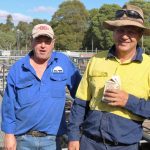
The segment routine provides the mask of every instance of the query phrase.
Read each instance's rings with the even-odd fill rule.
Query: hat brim
[[[43,33],[37,33],[32,35],[33,39],[38,37],[41,36],[46,36],[52,39],[53,39],[54,36],[52,34],[45,32],[41,32]]]
[[[135,26],[143,29],[144,30],[143,35],[149,36],[150,34],[150,29],[145,27],[145,26],[140,23],[130,20],[116,20],[112,21],[106,21],[103,23],[105,28],[107,28],[109,30],[113,31],[117,28],[123,26]]]

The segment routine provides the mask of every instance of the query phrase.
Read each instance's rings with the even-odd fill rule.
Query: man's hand
[[[68,145],[68,150],[79,150],[79,146],[80,147],[79,141],[70,141]]]
[[[16,142],[16,139],[14,135],[12,134],[5,134],[4,139],[4,150],[16,150],[16,144],[17,146]]]
[[[117,106],[124,107],[126,104],[128,100],[129,94],[124,91],[117,89],[110,89],[106,90],[104,94],[104,97],[108,102],[109,100],[108,105],[114,106]]]

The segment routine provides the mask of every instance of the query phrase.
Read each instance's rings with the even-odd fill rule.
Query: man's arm
[[[76,95],[76,97],[73,103],[71,110],[69,123],[68,130],[68,136],[69,142],[68,146],[69,150],[79,150],[80,145],[79,142],[81,136],[80,132],[80,128],[83,122],[88,109],[89,109],[89,102],[91,98],[91,91],[89,85],[88,77],[89,71],[88,73],[90,64],[89,62],[86,68],[86,71],[85,71],[81,81],[78,88]]]
[[[86,114],[86,112],[89,106],[89,102],[87,101],[81,100],[76,98],[71,109],[69,124],[68,129],[68,136],[69,140],[68,149],[71,150],[79,150],[79,141],[81,136],[80,131],[80,127],[84,120],[84,118]]]
[[[4,139],[4,149],[7,150],[16,150],[16,145],[17,145],[15,136],[12,134],[5,134]]]
[[[2,120],[1,125],[2,131],[8,134],[14,134],[15,128],[15,119],[16,121],[15,115],[14,102],[15,104],[14,87],[12,85],[8,84],[7,83],[6,87],[2,102]]]
[[[79,141],[70,141],[68,145],[68,150],[79,150],[80,149],[80,145]]]
[[[15,114],[14,104],[15,102],[15,96],[16,98],[15,93],[14,82],[12,74],[11,74],[12,72],[10,71],[7,77],[7,83],[5,91],[2,102],[2,113],[1,111],[2,116],[1,129],[5,134],[4,139],[4,146],[5,150],[16,150],[16,139],[14,135],[15,127],[15,119],[16,121]],[[12,70],[11,68],[10,70]]]
[[[140,98],[137,97],[127,93],[127,92],[121,90],[117,90],[113,89],[111,90],[107,90],[104,95],[105,98],[109,101],[108,105],[117,106],[123,107],[135,114],[141,116],[145,118],[150,118],[150,100],[147,100]]]
[[[68,69],[69,67],[68,72],[69,77],[67,82],[67,86],[69,90],[71,96],[74,100],[76,92],[81,79],[81,77],[80,73],[78,69],[69,58],[68,65]]]

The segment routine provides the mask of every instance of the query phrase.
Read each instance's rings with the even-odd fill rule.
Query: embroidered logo
[[[53,69],[53,73],[63,73],[63,69],[59,66],[57,66]]]

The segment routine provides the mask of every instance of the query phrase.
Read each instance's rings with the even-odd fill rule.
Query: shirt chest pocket
[[[99,89],[104,88],[105,83],[108,78],[108,73],[106,72],[93,71],[90,75],[89,77],[89,81],[92,87],[97,88]]]
[[[64,75],[59,75],[55,74],[57,75],[52,75],[50,76],[51,84],[51,91],[50,89],[51,93],[51,96],[54,98],[61,98],[65,97],[66,89],[67,77]]]
[[[28,82],[21,83],[17,83],[16,86],[17,100],[18,98],[19,103],[24,104],[30,103],[32,101],[33,97],[33,92],[34,94],[33,89],[33,82],[32,81],[28,81]]]

